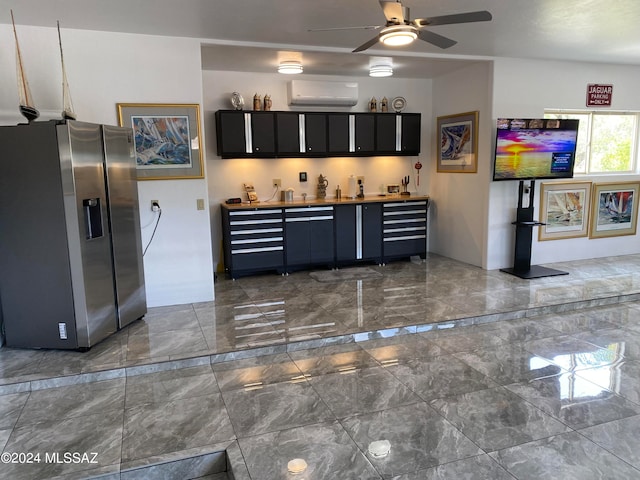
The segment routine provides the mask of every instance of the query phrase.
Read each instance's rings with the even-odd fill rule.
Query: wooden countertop
[[[368,195],[363,198],[359,198],[351,199],[344,197],[340,199],[333,198],[319,199],[312,199],[304,201],[300,198],[290,202],[278,201],[271,201],[255,203],[244,202],[237,204],[230,204],[222,203],[221,206],[230,210],[252,208],[260,209],[265,208],[302,207],[307,206],[329,206],[345,204],[377,203],[384,202],[393,202],[416,201],[429,200],[429,196],[419,195],[410,195],[391,194],[387,195]]]

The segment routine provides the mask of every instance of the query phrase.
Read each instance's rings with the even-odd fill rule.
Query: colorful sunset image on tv
[[[569,129],[545,128],[497,129],[494,179],[527,179],[550,178],[565,178],[572,177],[577,137],[577,130]]]

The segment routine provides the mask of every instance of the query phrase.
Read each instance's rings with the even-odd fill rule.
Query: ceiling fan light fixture
[[[416,40],[418,36],[417,32],[417,28],[412,25],[391,25],[382,29],[380,33],[379,40],[384,44],[388,46],[400,46],[407,45]]]
[[[374,77],[387,77],[393,75],[393,69],[391,65],[386,65],[383,64],[379,65],[373,65],[370,67],[369,76]]]
[[[278,69],[278,73],[287,74],[299,74],[303,72],[303,67],[300,61],[284,61],[279,64]]]

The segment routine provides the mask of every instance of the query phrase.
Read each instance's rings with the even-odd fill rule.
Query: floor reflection
[[[595,348],[591,351],[586,351],[554,356],[552,361],[570,373],[559,377],[560,383],[559,393],[561,398],[570,402],[578,402],[582,399],[595,398],[610,392],[620,393],[620,377],[618,373],[618,367],[623,361],[625,343],[611,343],[605,348]],[[579,370],[580,376],[576,375]]]
[[[85,353],[0,349],[0,446],[7,452],[32,451],[45,445],[50,451],[104,451],[109,444],[111,464],[90,473],[118,476],[135,461],[144,464],[194,456],[221,442],[232,442],[247,471],[243,478],[285,478],[291,459],[304,459],[307,465],[302,477],[416,480],[420,478],[564,478],[640,478],[637,432],[640,428],[640,301],[640,255],[553,265],[571,273],[568,277],[524,281],[500,272],[490,272],[432,255],[425,263],[399,262],[368,269],[379,273],[363,280],[334,271],[318,280],[305,271],[287,276],[267,275],[217,282],[215,302],[155,308],[143,319]],[[84,478],[74,465],[7,465],[0,478]],[[590,297],[614,287],[617,297]],[[191,478],[174,472],[171,478]]]

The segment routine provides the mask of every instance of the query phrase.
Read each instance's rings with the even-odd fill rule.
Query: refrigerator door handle
[[[98,238],[103,236],[103,228],[100,198],[89,198],[82,201],[84,209],[85,230],[87,239],[91,239]]]

